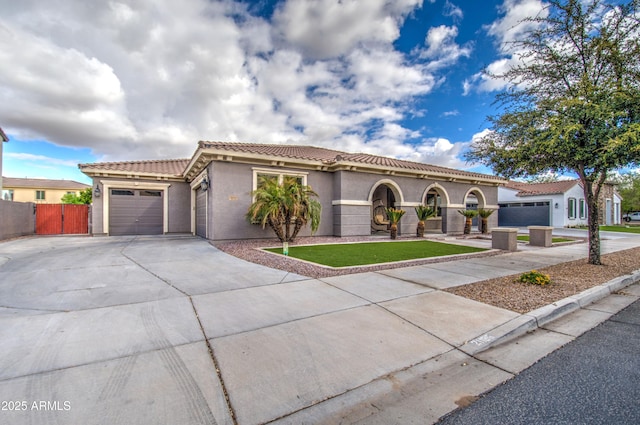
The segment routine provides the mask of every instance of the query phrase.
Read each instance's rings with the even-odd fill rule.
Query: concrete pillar
[[[550,247],[552,244],[552,233],[553,227],[549,226],[528,226],[529,234],[529,245],[535,246]]]
[[[509,251],[517,251],[517,236],[518,228],[497,227],[492,229],[492,249],[499,249]]]

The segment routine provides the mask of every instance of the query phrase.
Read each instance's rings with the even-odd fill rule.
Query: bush
[[[518,280],[519,282],[539,285],[542,286],[552,283],[549,275],[540,272],[535,270],[533,270],[528,272],[521,274]]]

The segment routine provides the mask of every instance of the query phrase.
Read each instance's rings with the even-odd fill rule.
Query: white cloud
[[[528,18],[545,17],[548,12],[541,0],[505,0],[499,9],[503,16],[485,27],[486,32],[495,39],[502,57],[498,58],[486,67],[487,73],[482,72],[469,77],[463,84],[463,95],[467,95],[473,91],[484,92],[501,90],[508,86],[508,81],[490,77],[489,74],[500,75],[518,63],[521,52],[514,48],[513,42],[518,40],[522,35],[536,27],[539,23],[525,20]]]
[[[60,166],[71,167],[76,168],[79,161],[75,160],[64,160],[57,158],[50,157],[42,155],[37,155],[25,153],[17,153],[9,152],[3,155],[7,158],[10,158],[22,161],[26,161],[32,163],[37,163],[48,166]]]
[[[448,0],[445,3],[443,11],[444,16],[446,16],[454,18],[454,20],[458,21],[462,19],[463,19],[464,15],[462,9],[452,3]]]
[[[425,41],[426,48],[420,52],[420,57],[431,60],[427,68],[434,71],[439,69],[456,63],[462,57],[469,57],[472,50],[470,44],[463,46],[458,45],[455,40],[458,34],[458,27],[442,25],[441,26],[430,28],[427,34]]]
[[[171,2],[140,0],[133,2],[89,2],[78,0],[47,2],[25,0],[5,6],[0,21],[0,62],[11,65],[0,68],[0,123],[17,138],[46,140],[65,147],[89,147],[100,160],[118,160],[190,157],[198,140],[218,140],[284,143],[293,142],[410,158],[414,156],[453,165],[459,160],[446,158],[457,155],[461,145],[432,139],[413,145],[424,136],[401,125],[403,119],[425,113],[415,110],[415,97],[429,94],[444,78],[437,73],[470,53],[470,47],[456,44],[457,28],[444,26],[430,29],[421,55],[406,55],[393,47],[405,18],[422,5],[422,0],[301,0],[280,2],[271,21],[249,13],[246,3],[230,1],[186,0]],[[451,17],[459,15],[454,4],[450,4]]]
[[[415,146],[415,150],[403,159],[458,169],[464,169],[469,168],[465,161],[460,158],[461,153],[470,145],[466,142],[460,142],[454,143],[444,138],[430,138],[422,141],[419,145]]]
[[[274,16],[275,30],[285,42],[303,50],[306,55],[315,59],[328,59],[347,54],[353,49],[365,44],[380,42],[389,43],[397,39],[400,33],[399,27],[405,16],[422,3],[422,0],[402,0],[391,2],[384,0],[352,0],[348,1],[332,0],[299,0],[285,2],[276,11]]]

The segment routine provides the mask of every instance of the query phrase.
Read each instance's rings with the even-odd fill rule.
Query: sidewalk
[[[439,289],[586,257],[586,244],[567,245],[488,257],[327,278],[318,280],[244,262],[219,251],[201,239],[184,237],[116,237],[112,238],[33,238],[0,244],[0,338],[3,342],[3,355],[0,359],[0,400],[25,401],[27,408],[0,412],[0,421],[15,424],[54,422],[91,424],[114,423],[215,423],[219,424],[380,423],[429,423],[514,375],[520,370],[640,297],[637,284],[613,295],[607,294],[633,282],[628,278],[524,316],[447,293]],[[603,240],[603,253],[640,246],[640,237]],[[536,329],[501,346],[496,344]],[[571,311],[561,319],[545,322]],[[44,410],[36,403],[44,400]]]

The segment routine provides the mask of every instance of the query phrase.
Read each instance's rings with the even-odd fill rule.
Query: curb
[[[517,317],[493,329],[489,332],[468,342],[457,348],[471,356],[516,338],[526,333],[530,332],[581,308],[585,307],[635,283],[640,282],[640,269],[628,275],[624,275],[586,290],[578,294],[570,296]]]

